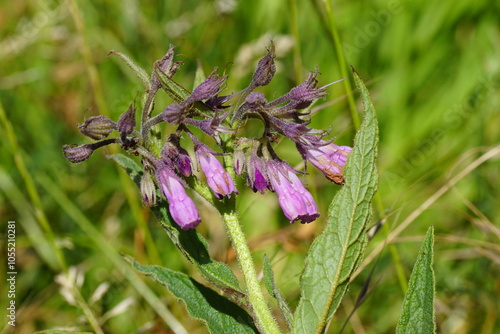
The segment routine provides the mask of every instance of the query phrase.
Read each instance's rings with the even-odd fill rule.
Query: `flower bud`
[[[269,84],[275,74],[276,68],[274,60],[275,56],[275,48],[273,43],[271,40],[271,45],[269,49],[267,49],[267,55],[260,59],[258,63],[257,68],[253,76],[252,84],[256,86],[265,86]]]
[[[94,148],[91,144],[87,144],[78,146],[74,144],[70,144],[72,145],[64,145],[63,148],[63,153],[64,157],[68,159],[70,162],[74,163],[78,163],[88,159],[92,154],[94,150]]]
[[[245,165],[246,157],[243,151],[238,149],[234,151],[233,156],[233,167],[237,175],[241,175],[245,169]]]
[[[94,116],[87,118],[83,124],[78,125],[79,131],[86,136],[95,140],[99,140],[107,137],[112,131],[116,129],[116,123],[110,119],[104,116],[100,115],[101,116]]]
[[[142,200],[144,204],[145,205],[151,207],[156,205],[156,188],[153,180],[151,175],[148,171],[144,170],[144,172],[140,182],[140,188]]]
[[[208,99],[214,97],[222,90],[222,86],[225,82],[227,80],[227,76],[218,77],[215,73],[217,70],[217,68],[199,85],[195,88],[190,96],[185,100],[191,103],[196,101],[200,101]]]
[[[132,104],[131,104],[126,112],[121,115],[117,124],[117,128],[120,133],[122,136],[126,136],[133,132],[135,128],[136,123],[135,118],[135,114],[136,108],[134,108]]]

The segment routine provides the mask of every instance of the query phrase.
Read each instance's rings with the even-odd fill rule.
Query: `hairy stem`
[[[232,243],[236,253],[239,264],[243,274],[247,289],[248,296],[254,312],[259,330],[263,333],[280,333],[280,329],[272,315],[263,295],[257,275],[251,253],[242,230],[239,217],[233,205],[231,209],[221,213]],[[232,202],[235,203],[234,199]]]

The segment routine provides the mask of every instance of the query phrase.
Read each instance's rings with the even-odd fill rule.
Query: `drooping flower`
[[[157,171],[157,176],[158,182],[162,191],[169,203],[169,212],[176,223],[184,230],[195,228],[201,221],[197,210],[192,199],[188,196],[180,179],[172,170],[165,166],[160,166]]]
[[[296,173],[289,165],[282,161],[272,160],[267,162],[267,171],[273,190],[277,193],[279,203],[286,217],[290,220],[290,224],[296,221],[300,221],[303,223],[309,223],[315,220],[320,215],[315,202],[310,192],[305,189],[302,183],[295,173]]]
[[[344,178],[343,174],[345,164],[348,156],[352,149],[351,147],[345,146],[339,146],[332,143],[328,143],[322,146],[317,147],[296,143],[297,148],[303,158],[309,161],[325,175],[327,179],[337,184],[342,185],[344,182]]]
[[[214,155],[214,152],[204,145],[198,142],[199,143],[195,143],[195,154],[206,177],[208,185],[220,200],[224,196],[229,196],[233,193],[237,193],[234,183],[231,177]]]

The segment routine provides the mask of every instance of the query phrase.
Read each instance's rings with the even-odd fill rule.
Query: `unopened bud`
[[[204,100],[209,99],[215,96],[222,90],[222,86],[225,82],[227,80],[227,76],[220,77],[216,75],[217,67],[203,82],[194,89],[190,97],[188,98],[189,102],[200,101]]]
[[[101,116],[94,116],[87,118],[83,124],[78,125],[79,131],[86,136],[95,140],[99,140],[107,137],[112,131],[116,129],[116,123],[111,120],[105,116],[99,115]]]
[[[128,135],[134,131],[136,123],[135,120],[135,115],[136,107],[135,109],[131,103],[128,110],[120,116],[117,126],[118,130],[122,136],[124,136]]]
[[[154,182],[150,173],[146,171],[144,171],[140,184],[140,188],[142,200],[145,205],[151,207],[156,205],[156,188]]]
[[[264,57],[259,60],[257,68],[254,74],[252,83],[257,86],[265,86],[269,84],[275,74],[276,68],[274,61],[275,56],[275,48],[273,43],[271,40],[271,44],[269,49],[267,49],[268,53]]]
[[[63,148],[63,153],[64,157],[68,159],[70,162],[74,163],[78,163],[87,160],[92,154],[94,150],[93,146],[90,144],[88,144],[77,146],[75,144],[71,144],[69,145],[64,145]]]

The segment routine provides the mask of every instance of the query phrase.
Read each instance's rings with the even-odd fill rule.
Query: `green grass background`
[[[83,311],[90,312],[106,333],[172,333],[145,298],[145,292],[132,283],[129,271],[118,260],[120,252],[134,256],[143,264],[160,264],[199,277],[166,237],[158,222],[141,206],[138,189],[100,150],[83,164],[71,165],[61,155],[62,144],[86,142],[75,126],[91,115],[104,114],[116,119],[143,90],[140,82],[119,59],[105,56],[112,49],[124,52],[149,71],[172,43],[177,47],[177,59],[186,63],[175,78],[191,89],[198,58],[209,73],[215,65],[229,73],[228,92],[233,92],[246,86],[259,57],[263,56],[271,38],[276,44],[278,71],[272,83],[263,90],[269,98],[285,93],[318,65],[320,86],[342,78],[324,2],[284,0],[256,1],[22,1],[0,3],[0,100],[7,118],[0,126],[0,197],[1,235],[0,278],[2,289],[0,300],[0,329],[7,333],[25,333],[58,327],[90,329]],[[499,153],[460,176],[477,159],[500,144],[500,3],[486,0],[440,1],[421,0],[365,1],[331,1],[332,12],[347,64],[354,66],[365,80],[371,92],[380,122],[379,196],[374,224],[382,220],[385,224],[369,243],[364,270],[357,275],[328,331],[337,334],[373,267],[372,285],[368,296],[349,321],[344,333],[392,333],[400,313],[404,288],[425,232],[432,223],[436,230],[435,259],[438,330],[443,333],[500,333],[500,200]],[[245,231],[258,264],[264,252],[272,258],[278,283],[293,308],[299,298],[299,274],[310,243],[324,226],[327,208],[338,187],[327,182],[321,174],[310,168],[305,180],[317,200],[323,216],[311,225],[289,225],[279,209],[275,194],[255,195],[240,184],[239,204]],[[331,129],[339,144],[352,144],[354,129],[343,83],[329,87],[329,96],[312,121],[314,128]],[[17,324],[15,331],[3,326],[8,301],[5,290],[6,260],[5,237],[7,220],[17,221]],[[205,219],[198,230],[208,238],[212,255],[238,269],[222,225],[201,202],[201,212]],[[154,292],[189,333],[206,333],[204,325],[187,317],[184,307],[162,288],[146,280],[148,292]],[[74,306],[61,294],[60,276],[69,268],[77,268],[81,278],[73,285]],[[299,165],[300,159],[286,140],[277,148],[282,156]],[[376,258],[374,251],[405,221],[409,223]],[[156,111],[170,103],[163,94],[158,94]],[[116,315],[108,313],[125,300],[125,307]],[[91,298],[99,286],[107,288],[99,298]]]

